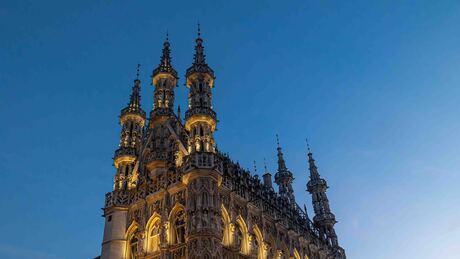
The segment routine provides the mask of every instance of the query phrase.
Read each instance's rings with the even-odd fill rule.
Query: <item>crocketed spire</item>
[[[337,236],[334,229],[334,226],[336,223],[335,215],[331,212],[328,198],[326,194],[326,191],[328,187],[326,181],[320,177],[315,162],[313,158],[313,154],[309,151],[308,155],[308,159],[310,175],[310,180],[307,184],[307,188],[308,192],[312,195],[312,201],[315,214],[314,218],[313,218],[315,225],[319,228],[321,236],[330,243],[333,247],[338,247],[338,243]]]
[[[122,110],[121,114],[122,116],[125,114],[129,113],[138,114],[142,116],[143,117],[145,117],[145,111],[141,108],[141,104],[140,102],[141,98],[140,93],[140,85],[141,81],[139,79],[139,74],[140,64],[138,64],[137,69],[137,76],[135,80],[134,81],[132,88],[132,92],[130,96],[130,100],[127,107],[123,109]]]
[[[288,172],[285,162],[284,157],[282,151],[282,149],[279,144],[278,135],[277,138],[277,142],[278,146],[277,147],[278,165],[278,172]]]
[[[310,151],[308,154],[309,169],[310,171],[310,176],[311,180],[321,180],[317,167],[313,158],[313,155]]]
[[[209,66],[206,62],[205,58],[206,56],[204,53],[203,39],[201,37],[200,25],[198,23],[198,33],[196,41],[195,52],[194,57],[194,61],[191,67],[187,69],[186,73],[186,77],[188,77],[193,74],[196,73],[205,73],[212,77],[213,79],[215,78],[214,73],[214,72]]]
[[[294,179],[292,173],[287,169],[281,147],[280,147],[278,135],[276,135],[277,139],[277,143],[278,169],[277,173],[275,175],[275,182],[278,184],[279,188],[279,192],[281,196],[287,199],[294,204],[295,202],[294,194],[293,192],[292,183]]]
[[[162,54],[159,66],[155,69],[153,71],[152,75],[153,77],[161,73],[168,73],[170,74],[177,79],[178,78],[176,70],[172,67],[170,52],[171,52],[170,47],[169,39],[169,35],[167,33],[166,38],[163,47]]]

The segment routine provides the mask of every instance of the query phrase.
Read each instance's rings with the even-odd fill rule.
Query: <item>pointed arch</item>
[[[240,252],[246,255],[250,254],[250,247],[248,229],[246,224],[244,220],[240,214],[236,219],[237,227],[238,242],[240,247]]]
[[[160,243],[161,223],[161,219],[160,215],[156,212],[150,217],[146,225],[146,231],[145,235],[146,239],[145,246],[145,251],[150,252],[148,253],[156,252],[160,250]]]
[[[126,231],[125,236],[126,239],[135,232],[136,232],[139,227],[139,224],[135,221],[133,221],[130,225]]]
[[[137,232],[139,228],[139,226],[137,222],[133,221],[126,231],[125,237],[126,241],[127,239],[125,253],[125,258],[130,259],[135,259],[138,251],[138,241],[139,243]]]
[[[224,205],[221,205],[222,219],[221,218],[222,226],[222,244],[225,246],[231,246],[231,245],[233,242],[233,233],[231,225],[231,219]]]
[[[266,252],[264,246],[264,242],[262,233],[256,224],[253,228],[253,231],[256,239],[255,241],[257,244],[257,248],[256,246],[257,252],[257,258],[259,259],[263,259],[267,257]]]
[[[186,221],[185,208],[182,204],[176,203],[176,204],[171,211],[170,215],[169,216],[169,224],[170,226],[169,231],[168,240],[170,244],[178,244],[185,243],[185,227]]]

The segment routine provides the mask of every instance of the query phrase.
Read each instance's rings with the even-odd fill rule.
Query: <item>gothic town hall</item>
[[[344,249],[340,247],[334,228],[336,221],[335,216],[331,211],[326,193],[327,183],[319,174],[312,153],[308,152],[307,159],[309,164],[310,178],[305,187],[312,196],[314,216],[311,220],[305,210],[296,203],[292,187],[293,175],[286,166],[281,146],[277,147],[278,165],[274,178],[278,191],[272,186],[272,175],[266,169],[261,179],[243,168],[225,153],[217,149],[213,135],[218,121],[212,102],[212,93],[215,83],[214,70],[206,63],[202,38],[198,32],[193,62],[185,73],[185,84],[189,88],[188,107],[183,119],[179,111],[174,113],[175,90],[178,80],[178,74],[172,66],[169,40],[165,41],[159,66],[153,70],[150,82],[154,88],[153,107],[148,118],[140,103],[140,80],[135,78],[128,105],[121,110],[120,120],[121,130],[119,146],[114,155],[115,172],[113,190],[106,194],[104,210],[105,225],[101,255],[101,259],[206,259],[216,258],[299,259],[346,259]]]

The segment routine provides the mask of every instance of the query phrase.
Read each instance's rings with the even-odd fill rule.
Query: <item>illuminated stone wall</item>
[[[327,184],[319,175],[310,152],[309,157],[311,179],[307,188],[314,198],[315,217],[312,222],[305,211],[297,205],[292,189],[293,174],[287,169],[281,148],[278,144],[278,169],[274,178],[281,192],[274,192],[271,174],[265,169],[262,182],[256,174],[243,169],[228,156],[217,149],[213,135],[218,121],[212,106],[212,91],[214,87],[214,71],[206,64],[202,39],[198,33],[193,64],[186,72],[186,85],[189,89],[189,104],[183,121],[180,116],[181,112],[173,112],[174,92],[178,77],[171,64],[169,39],[165,41],[159,66],[153,70],[151,83],[154,88],[153,108],[148,119],[140,104],[140,80],[135,78],[128,106],[121,111],[120,119],[121,129],[119,146],[114,155],[115,174],[113,191],[106,193],[104,211],[105,222],[101,259],[213,259],[222,258],[235,259],[240,258],[267,259],[346,259],[344,251],[338,244],[334,229],[335,217],[330,210],[326,194]]]

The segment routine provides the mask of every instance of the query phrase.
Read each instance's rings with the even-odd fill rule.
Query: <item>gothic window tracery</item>
[[[185,226],[186,222],[185,218],[185,214],[183,210],[180,210],[176,215],[175,219],[174,220],[174,232],[173,243],[176,244],[180,244],[185,242]]]
[[[137,259],[138,247],[138,243],[139,241],[137,235],[137,231],[132,234],[131,234],[130,238],[128,242],[128,254],[127,258],[130,259]]]
[[[149,241],[150,251],[153,252],[159,251],[160,247],[160,223],[161,222],[157,221],[152,225],[149,235]]]
[[[225,246],[230,246],[233,240],[232,235],[231,225],[230,218],[227,211],[223,205],[221,210],[222,212],[221,227],[222,235],[222,244]]]
[[[255,258],[262,259],[263,259],[267,257],[266,253],[263,246],[264,246],[264,243],[262,234],[260,230],[256,225],[254,228],[254,233],[252,237],[253,243],[251,248],[253,253],[258,257]]]

